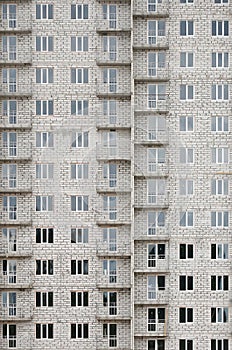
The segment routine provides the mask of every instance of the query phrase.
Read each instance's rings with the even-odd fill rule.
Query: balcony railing
[[[128,75],[128,80],[126,76],[124,82],[122,81],[115,82],[109,83],[98,83],[96,87],[96,92],[97,96],[111,96],[125,98],[130,98],[131,96],[131,89],[129,77]]]
[[[148,257],[147,256],[143,256],[141,259],[139,255],[139,257],[135,258],[135,272],[141,273],[152,272],[157,272],[155,271],[164,272],[169,270],[168,260],[168,258],[167,256],[157,257],[159,256],[154,256],[153,259],[148,259]]]
[[[118,146],[111,147],[107,146],[105,146],[102,144],[97,144],[96,155],[97,159],[100,160],[131,160],[131,147],[129,138],[128,140],[124,139],[126,140],[120,140],[120,142]]]
[[[5,321],[10,321],[12,322],[18,320],[22,321],[24,320],[26,321],[31,319],[32,317],[32,311],[30,308],[24,307],[19,307],[16,305],[15,305],[12,304],[7,307],[1,308],[0,311],[0,320]]]
[[[157,68],[159,67],[150,68],[150,69],[145,66],[143,62],[141,62],[141,66],[143,67],[144,65],[143,72],[143,73],[139,75],[140,74],[135,74],[134,77],[135,81],[140,81],[144,82],[145,81],[168,81],[169,79],[169,70],[166,68]],[[151,73],[148,75],[147,69]],[[138,63],[140,63],[139,61]],[[141,67],[140,68],[141,70]]]
[[[107,320],[117,319],[120,320],[129,320],[131,317],[130,307],[128,307],[128,308],[122,305],[115,303],[111,302],[110,305],[106,306],[100,305],[102,306],[97,306],[97,317],[98,319]]]
[[[27,56],[23,56],[23,55],[16,52],[10,51],[12,52],[8,52],[0,53],[0,64],[15,65],[22,65],[31,64],[32,62],[31,54],[29,52],[27,54]],[[28,46],[28,50],[29,51],[29,47]]]
[[[136,0],[134,4],[134,13],[133,11],[134,16],[151,17],[168,17],[169,15],[169,0],[163,0],[159,2],[157,1],[156,3],[148,5],[146,1],[140,2],[142,1]]]
[[[135,202],[135,208],[167,208],[169,205],[169,197],[167,193],[163,195],[158,195],[154,194],[148,195],[147,200],[148,201],[143,200],[140,198],[138,198]]]
[[[8,275],[2,274],[0,276],[0,288],[14,289],[21,288],[31,288],[32,286],[33,280],[31,275],[29,274],[31,273],[25,274],[27,273],[22,274],[18,273],[9,273]]]
[[[7,350],[16,348],[18,350],[31,350],[33,349],[32,345],[32,341],[31,337],[27,336],[22,336],[20,333],[20,336],[9,336],[8,339],[2,338],[0,342],[1,348],[1,350]]]
[[[103,271],[99,271],[97,277],[97,286],[100,290],[101,288],[118,289],[130,289],[131,287],[130,274],[130,270],[128,266],[128,270],[127,272],[126,267],[122,273],[122,270],[120,275],[116,274],[107,274],[107,272],[103,273]]]
[[[96,61],[98,65],[108,65],[112,66],[123,65],[123,66],[132,64],[131,63],[130,53],[129,49],[126,55],[125,50],[121,50],[105,52],[104,53],[103,49],[100,51],[98,51]]]
[[[169,45],[169,39],[167,35],[160,35],[155,36],[156,34],[155,32],[153,37],[147,42],[140,40],[145,37],[141,36],[141,39],[138,35],[137,39],[135,36],[133,47],[136,50],[143,50],[147,48],[149,49],[153,48],[168,49]],[[145,32],[144,35],[146,35]]]
[[[146,164],[144,168],[142,168],[141,164],[135,164],[135,176],[148,177],[156,176],[163,177],[168,176],[169,172],[169,165],[166,163],[151,163],[151,161],[148,165]]]
[[[107,20],[100,18],[97,20],[96,27],[97,32],[101,33],[102,32],[118,32],[116,31],[123,32],[127,32],[131,31],[131,26],[130,19],[128,20],[129,17],[125,15],[124,16],[120,16],[120,18],[118,19],[111,19]]]
[[[102,256],[111,256],[128,257],[131,255],[131,251],[130,242],[126,243],[118,242],[114,241],[111,241],[106,243],[104,242],[97,242],[97,255]]]
[[[158,321],[154,320],[154,323],[151,319],[150,324],[148,320],[148,326],[149,332],[147,329],[147,332],[141,331],[141,332],[139,331],[135,332],[135,337],[147,337],[152,336],[166,336],[167,332],[167,324],[165,320],[160,320]],[[139,320],[138,321],[139,323]]]
[[[28,257],[32,256],[33,252],[31,243],[30,243],[28,239],[28,242],[23,242],[19,240],[14,242],[9,242],[2,240],[1,239],[0,246],[0,256],[19,257]]]
[[[30,97],[32,94],[32,89],[30,85],[31,84],[24,83],[26,84],[11,83],[13,84],[1,84],[0,89],[0,97],[14,97],[21,96]]]
[[[169,295],[168,290],[161,290],[151,291],[147,290],[147,285],[141,288],[140,289],[139,294],[135,296],[135,304],[138,305],[142,305],[161,304],[167,304],[169,301]]]
[[[167,95],[150,95],[146,93],[142,94],[141,93],[137,93],[136,95],[135,93],[135,107],[134,105],[135,112],[146,112],[155,113],[153,112],[167,113],[169,109],[169,102],[167,99]]]

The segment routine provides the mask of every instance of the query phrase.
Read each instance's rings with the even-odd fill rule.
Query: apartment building
[[[231,208],[231,69],[231,5],[229,0],[2,0],[0,4],[0,287],[0,349],[37,350],[88,350],[227,350],[232,349],[231,328]]]

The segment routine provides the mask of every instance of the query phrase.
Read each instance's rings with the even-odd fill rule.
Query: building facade
[[[231,5],[228,0],[36,0],[2,0],[0,6],[0,291],[0,349],[36,350],[57,349],[103,350],[116,348],[120,350],[232,350],[231,329],[231,215],[230,211],[231,189],[231,54]]]

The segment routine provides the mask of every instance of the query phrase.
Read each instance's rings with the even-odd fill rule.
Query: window
[[[148,276],[147,279],[147,281],[148,294],[147,298],[148,300],[155,299],[158,297],[160,292],[158,291],[162,291],[165,290],[165,276],[157,275],[159,276],[153,275],[155,276]]]
[[[107,338],[108,340],[108,344],[110,348],[113,347],[117,347],[117,324],[108,323],[104,323],[106,324],[103,324],[103,338]]]
[[[103,210],[104,212],[107,216],[109,220],[116,220],[117,218],[117,197],[115,196],[103,196]]]
[[[193,289],[193,276],[189,276],[184,275],[180,276],[179,277],[179,290],[182,291],[192,291]]]
[[[36,307],[53,307],[53,292],[36,292]]]
[[[211,131],[216,132],[225,132],[229,131],[229,120],[228,116],[213,116],[211,119]]]
[[[182,259],[193,259],[193,244],[180,244],[179,247],[179,258]]]
[[[17,88],[17,69],[15,68],[3,68],[2,71],[2,82],[4,87],[4,83],[6,86],[7,84],[8,92],[12,92],[12,93],[16,92]]]
[[[9,124],[16,124],[17,122],[17,101],[15,100],[3,100],[2,103],[2,116],[4,117],[8,117],[8,120]]]
[[[17,37],[15,36],[2,36],[2,51],[3,55],[5,52],[7,55],[8,60],[16,60],[17,58]],[[5,54],[4,57],[6,57]]]
[[[117,69],[113,68],[107,68],[102,70],[102,76],[103,84],[106,84],[108,92],[115,93],[117,92]]]
[[[159,323],[165,323],[165,308],[148,308],[148,332],[156,331],[158,326],[156,325]]]
[[[71,5],[71,19],[88,19],[88,5],[86,4],[75,4]]]
[[[36,103],[36,115],[40,115],[44,116],[53,115],[53,100],[37,100]]]
[[[107,244],[108,248],[108,251],[117,251],[117,229],[115,228],[103,228],[102,231],[102,242],[103,244]]]
[[[17,340],[17,335],[16,328],[17,326],[13,324],[2,324],[2,335],[3,339],[7,339],[8,347],[11,348],[16,348],[17,344],[16,342]]]
[[[102,49],[103,53],[107,53],[107,59],[112,60],[110,61],[115,61],[117,58],[117,37],[115,36],[103,36],[102,41]]]
[[[2,142],[3,150],[4,148],[7,152],[8,156],[12,156],[13,157],[17,156],[17,133],[15,132],[2,132]]]
[[[179,182],[179,194],[184,196],[193,195],[193,184],[194,184],[193,180],[185,179],[180,179]]]
[[[180,212],[180,226],[185,227],[193,227],[193,225],[194,213],[191,211],[184,211]]]
[[[160,179],[151,179],[147,180],[147,203],[150,204],[154,204],[158,202],[159,202],[160,198],[163,198],[166,194],[166,180]]]
[[[36,164],[36,179],[53,179],[53,172],[54,168],[53,164],[49,163],[47,164]]]
[[[229,277],[228,275],[220,276],[213,275],[212,277],[211,275],[211,290],[218,291],[228,291],[229,289]]]
[[[17,314],[17,296],[16,292],[3,292],[3,291],[1,292],[2,296],[2,308],[3,314],[5,317],[8,316],[16,316]]]
[[[185,339],[179,339],[179,350],[193,350],[193,340]]]
[[[214,323],[224,323],[228,322],[228,308],[226,307],[216,307],[218,308],[213,307],[212,309],[211,307],[211,322]]]
[[[211,227],[228,227],[229,223],[229,212],[227,211],[215,211],[211,212]]]
[[[53,275],[53,260],[36,260],[36,275]]]
[[[194,87],[193,85],[181,84],[180,87],[180,100],[193,100],[194,98]]]
[[[54,71],[53,68],[36,68],[36,83],[45,84],[51,83],[55,82],[53,80],[54,73],[52,72]]]
[[[179,149],[180,153],[180,163],[183,164],[193,164],[194,162],[194,152],[193,148],[186,148],[182,147]]]
[[[17,261],[13,260],[3,260],[2,263],[2,272],[3,276],[8,276],[7,280],[9,284],[15,284],[17,281]]]
[[[111,100],[105,100],[101,103],[103,103],[102,107],[103,111],[102,111],[104,116],[108,116],[108,120],[110,124],[116,124],[117,120],[117,101]]]
[[[165,21],[163,20],[149,20],[148,23],[148,44],[151,45],[156,45],[157,43],[158,37],[164,37],[166,34],[165,26],[166,28]]]
[[[230,162],[229,161],[229,149],[226,147],[219,147],[217,148],[211,148],[211,159],[212,163],[221,164]]]
[[[222,179],[212,179],[211,182],[211,194],[214,195],[228,195],[229,193],[229,182],[228,178],[224,178]]]
[[[36,228],[36,243],[49,243],[49,244],[54,242],[54,229],[52,228]]]
[[[108,183],[109,187],[116,187],[117,185],[117,164],[109,163],[105,164],[104,163],[102,167],[103,177],[104,179],[108,180]]]
[[[84,148],[89,147],[89,135],[88,131],[81,131],[79,132],[73,132],[72,135],[72,147],[77,148]]]
[[[225,20],[226,21],[212,21],[212,36],[229,36],[229,21]]]
[[[117,315],[117,292],[103,292],[103,305],[104,307],[108,307],[108,314],[111,315]]]
[[[165,101],[166,99],[166,85],[164,84],[149,84],[148,87],[148,108],[155,109],[157,108],[158,102],[159,101]]]
[[[108,25],[110,29],[116,29],[117,25],[117,6],[112,4],[112,5],[103,4],[102,7],[103,20],[107,20],[108,21]]]
[[[152,141],[157,140],[158,137],[166,136],[166,122],[165,118],[156,116],[148,116],[147,123],[147,130],[148,130],[147,134],[148,140]]]
[[[54,47],[53,42],[53,37],[51,36],[37,36],[36,39],[36,51],[39,52],[52,52]]]
[[[8,28],[16,28],[17,24],[17,6],[14,4],[2,4],[2,18],[3,22],[7,21],[8,23]]]
[[[17,186],[17,165],[15,164],[2,164],[2,176],[3,184],[6,184],[7,187],[12,188],[16,188]]]
[[[220,101],[225,100],[229,100],[229,85],[225,84],[213,84],[211,88],[211,99],[214,100]]]
[[[88,211],[89,204],[88,203],[89,199],[88,196],[82,195],[78,196],[71,196],[71,211]]]
[[[229,53],[227,52],[213,52],[212,55],[212,67],[215,68],[227,68],[229,65]]]
[[[88,243],[89,229],[87,228],[71,228],[71,243]]]
[[[53,339],[53,324],[36,324],[36,339]]]
[[[165,213],[163,212],[153,211],[149,211],[147,214],[148,227],[147,230],[147,235],[153,235],[157,234],[157,229],[160,227],[164,227],[165,225]]]
[[[194,34],[194,22],[189,20],[184,20],[180,21],[180,35],[183,36],[193,36]]]
[[[77,37],[71,37],[71,51],[78,52],[87,52],[88,50],[88,36],[79,36]]]
[[[211,350],[229,350],[229,340],[227,339],[211,339]],[[216,2],[217,1],[221,1],[219,0],[215,0],[215,4]]]
[[[103,260],[103,274],[104,276],[108,276],[108,279],[109,283],[117,283],[117,264],[116,260]]]
[[[191,68],[194,66],[194,56],[193,52],[180,52],[180,67]]]
[[[85,163],[81,164],[71,164],[71,179],[88,179],[89,165],[88,163]]]
[[[180,3],[183,4],[193,3],[195,1],[193,0],[180,0]],[[182,349],[181,348],[181,350],[182,350]],[[187,350],[188,350],[188,349],[187,348]]]
[[[148,76],[155,77],[156,77],[158,72],[159,72],[159,69],[165,68],[165,63],[166,59],[165,52],[148,52]]]
[[[110,157],[111,156],[115,156],[117,151],[117,132],[113,130],[112,130],[108,132],[103,132],[102,135],[102,141],[103,147],[104,147],[108,148]]]
[[[156,172],[159,165],[160,164],[164,164],[165,162],[165,148],[148,148],[147,152],[148,164],[148,172]]]
[[[36,147],[43,148],[54,147],[54,140],[53,133],[51,132],[36,132]]]
[[[147,350],[154,350],[158,349],[159,350],[165,350],[165,340],[163,339],[156,339],[152,340],[148,340],[147,343]]]
[[[51,4],[37,4],[36,7],[36,19],[53,19],[53,5]]]
[[[8,214],[8,219],[11,220],[17,220],[17,197],[15,196],[3,196],[2,202],[3,204],[3,212],[9,213]]]
[[[53,196],[45,195],[47,196],[36,196],[36,211],[52,211],[53,209]]]
[[[217,4],[224,4],[229,3],[229,0],[214,0],[214,3]],[[224,350],[226,349],[221,349]],[[216,350],[216,349],[215,348],[215,350]]]
[[[157,260],[161,259],[165,259],[165,244],[148,244],[147,248],[148,254],[148,267],[156,267],[157,265]]]
[[[71,83],[77,84],[81,84],[88,83],[89,81],[89,69],[87,68],[71,68]]]
[[[186,323],[193,322],[193,308],[190,308],[183,307],[179,308],[179,322],[182,323]]]
[[[8,252],[17,251],[17,229],[13,228],[2,228],[2,241],[7,243],[8,248]]]
[[[89,105],[88,100],[74,100],[72,101],[71,102],[71,115],[88,115],[88,109]]]
[[[228,259],[229,253],[228,254],[229,250],[228,244],[224,243],[219,243],[215,244],[211,244],[211,259]]]
[[[85,291],[81,291],[81,292],[74,291],[72,292],[71,293],[71,307],[81,306],[86,307],[90,306],[89,305],[89,292]]]
[[[185,132],[192,132],[194,128],[194,125],[193,116],[180,116],[179,121],[179,130]]]
[[[88,275],[88,272],[89,264],[88,260],[71,260],[71,275]]]

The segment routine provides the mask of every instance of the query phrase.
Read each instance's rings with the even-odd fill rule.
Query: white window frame
[[[104,292],[103,293],[103,307],[107,307],[108,309],[108,315],[116,316],[117,314],[118,294],[117,292],[112,291],[106,291]]]
[[[180,152],[179,156],[180,154],[180,164],[194,164],[194,149],[192,148],[180,147],[179,152]]]
[[[179,322],[180,324],[193,323],[194,321],[194,310],[193,308],[185,307],[180,307],[179,310]],[[180,319],[181,315],[181,309],[185,309],[185,321],[181,321]],[[188,319],[188,311],[191,310],[192,310],[192,319],[190,322]]]
[[[156,141],[159,136],[162,137],[162,134],[165,138],[166,132],[166,121],[164,117],[158,116],[148,116],[147,123],[147,139],[150,141]]]
[[[117,203],[118,199],[117,196],[108,195],[104,195],[102,198],[103,204],[103,211],[104,215],[106,215],[109,220],[117,220]]]
[[[179,131],[182,132],[193,132],[194,130],[194,118],[191,114],[191,116],[180,116],[179,119]]]
[[[147,0],[147,11],[150,12],[157,12],[157,8],[158,4],[162,4],[162,0]]]
[[[17,216],[18,204],[17,196],[3,196],[3,200],[2,202],[3,208],[3,212],[7,212],[8,214],[8,219],[11,220],[17,220]]]
[[[179,179],[179,194],[182,196],[190,196],[194,194],[194,181],[191,179]]]
[[[165,212],[153,211],[149,211],[147,214],[147,236],[149,236],[156,235],[159,228],[165,227]]]
[[[12,157],[16,157],[18,152],[18,136],[16,132],[2,132],[2,144],[3,150],[6,150],[8,155],[8,156]]]
[[[163,51],[159,51],[161,52],[148,52],[147,55],[147,75],[150,77],[156,77],[160,70],[165,69],[166,63],[166,53]]]
[[[215,147],[211,148],[211,162],[214,164],[228,164],[229,162],[229,148],[227,147]]]
[[[182,260],[192,260],[194,259],[194,245],[190,243],[191,244],[180,243],[179,246],[179,259]],[[185,246],[185,253],[186,253],[184,258],[181,257],[181,245]],[[192,254],[193,256],[191,257],[189,257],[190,254],[188,253],[190,253],[189,250],[190,246],[191,248]]]
[[[225,178],[227,177],[223,178],[219,178],[221,179],[215,178],[211,179],[211,195],[222,196],[230,195],[229,194],[229,178]]]
[[[164,20],[148,20],[147,25],[147,41],[148,45],[156,45],[157,43],[158,38],[161,37],[161,38],[166,36],[166,24]]]
[[[18,171],[17,164],[11,164],[3,163],[2,166],[2,179],[3,183],[6,183],[7,187],[11,188],[15,188],[17,187]]]
[[[13,252],[17,251],[17,239],[18,233],[16,228],[2,228],[2,239],[5,244],[6,241],[8,248],[8,252]]]
[[[229,52],[212,52],[211,57],[211,64],[212,68],[228,68],[229,66]]]
[[[71,115],[82,116],[88,115],[89,104],[89,100],[87,99],[85,100],[72,100],[71,103]]]
[[[54,68],[50,67],[46,68],[37,68],[35,69],[36,77],[36,84],[50,84],[54,83]]]
[[[117,60],[118,46],[118,40],[117,36],[111,36],[107,35],[102,37],[102,52],[108,54],[108,59],[111,61],[115,61]]]
[[[183,68],[193,68],[194,66],[194,53],[192,52],[188,52],[182,51],[184,52],[180,52],[180,67]]]
[[[111,323],[103,323],[103,338],[106,339],[107,337],[108,341],[108,346],[111,348],[117,348],[118,342],[118,326],[115,322],[115,324]],[[116,332],[112,332],[112,328],[115,328]]]
[[[102,10],[103,20],[107,20],[108,22],[108,27],[111,29],[116,29],[117,27],[118,8],[116,4],[103,4],[102,6]]]
[[[17,58],[17,36],[13,36],[7,35],[6,36],[2,36],[2,54],[7,53],[7,56],[8,60],[16,60]]]
[[[36,4],[36,19],[43,20],[49,20],[53,19],[54,13],[53,15],[54,9],[53,4]]]
[[[193,350],[194,348],[194,341],[191,339],[179,339],[179,350]],[[193,2],[193,0],[192,0],[192,4]]]
[[[72,35],[70,44],[71,52],[88,52],[89,50],[89,37],[87,36],[73,36]]]
[[[2,327],[6,327],[7,334],[5,336],[4,332],[3,335],[2,333],[3,339],[7,339],[8,347],[11,348],[16,348],[17,346],[17,324],[8,324],[4,323]],[[15,333],[15,335],[12,335],[12,329],[14,329]]]
[[[112,188],[113,187],[117,187],[118,169],[118,168],[117,164],[113,163],[107,163],[102,165],[102,175],[104,180],[105,178],[108,182],[108,186]]]
[[[158,167],[159,167],[159,164],[165,164],[166,152],[165,148],[148,148],[147,151],[147,160],[148,172],[151,173],[156,172]]]
[[[194,276],[186,275],[179,275],[179,291],[182,292],[193,292],[194,288]],[[184,279],[185,281],[185,288],[183,289],[181,289],[181,279]],[[191,286],[192,284],[192,288],[189,288]],[[190,281],[192,282],[189,282]],[[190,286],[189,285],[190,283]]]
[[[72,135],[72,148],[88,148],[89,146],[89,132],[87,131],[80,131],[76,132],[73,132]]]
[[[71,76],[71,83],[74,84],[88,84],[89,82],[89,68],[84,68],[84,67],[82,68],[71,68],[71,72],[70,70]]]
[[[17,68],[2,68],[2,83],[4,85],[2,86],[7,85],[8,89],[8,92],[13,93],[14,93],[18,90],[17,89],[18,71]]]
[[[8,120],[9,124],[16,124],[17,122],[18,107],[18,103],[17,100],[2,100],[2,116],[4,117],[8,117]]]
[[[214,243],[216,244],[211,244],[211,259],[216,260],[228,260],[229,258],[229,244],[227,243]],[[213,245],[215,245],[216,254],[215,258],[212,258],[212,253]]]
[[[49,116],[54,114],[54,101],[52,100],[36,100],[36,115],[45,116]]]
[[[229,348],[229,339],[211,339],[211,350],[228,350]]]
[[[50,292],[46,291],[36,291],[35,296],[37,302],[37,295],[39,295],[40,301],[40,306],[37,306],[35,301],[35,306],[36,308],[40,307],[42,308],[49,307],[53,307],[53,305],[54,293],[49,291]],[[51,293],[50,295],[52,295],[52,305],[49,305],[49,297],[49,293]]]
[[[211,227],[220,228],[228,228],[229,226],[229,211],[211,211]]]
[[[54,136],[52,132],[36,132],[36,147],[39,148],[53,148],[54,146]]]
[[[181,211],[180,214],[180,224],[179,222],[180,227],[194,227],[194,211],[186,210],[188,211]]]
[[[103,271],[103,276],[107,276],[110,284],[113,283],[113,284],[117,283],[117,262],[116,260],[106,259],[102,261]]]
[[[211,100],[214,101],[228,101],[230,98],[230,93],[229,84],[213,84],[211,87]]]
[[[109,253],[110,252],[116,252],[117,250],[117,228],[113,228],[113,227],[111,228],[103,228],[102,231],[102,243],[107,245]]]
[[[154,204],[158,203],[160,198],[164,198],[166,195],[166,180],[164,179],[148,179],[147,182],[147,203],[150,204]]]
[[[8,28],[16,28],[17,26],[17,16],[18,12],[17,5],[15,4],[2,4],[2,16],[3,24],[6,20],[8,24]]]
[[[212,37],[221,37],[221,36],[225,37],[229,37],[229,21],[227,20],[213,20],[212,23]]]
[[[36,243],[39,244],[50,244],[54,243],[54,228],[52,227],[37,227],[36,230]],[[39,232],[39,236],[38,238],[38,234]]]
[[[211,323],[227,323],[229,322],[229,308],[227,307],[211,307]],[[216,312],[216,321],[214,322],[212,320],[212,312],[214,308]]]
[[[194,35],[195,30],[194,25],[194,20],[181,20],[180,23],[180,36],[193,37]]]
[[[70,178],[73,180],[81,180],[88,179],[89,175],[89,163],[72,163],[70,167]]]
[[[2,309],[4,316],[16,316],[17,314],[17,294],[16,292],[12,292],[2,291]]]
[[[36,337],[35,335],[36,340],[40,339],[44,340],[42,339],[54,339],[54,327],[52,323],[43,324],[39,323],[36,323],[34,327],[38,329],[40,326],[40,337],[37,337],[37,329],[36,332]],[[50,335],[49,337],[49,332],[48,328],[50,327],[52,331],[51,330],[52,334],[52,338]]]
[[[105,85],[106,86],[109,93],[115,93],[117,92],[118,80],[118,70],[115,68],[104,68],[102,71],[102,79],[103,85]]]
[[[36,212],[44,212],[53,211],[53,204],[54,206],[53,200],[53,196],[51,195],[38,195],[34,198],[36,199],[35,202],[36,202],[35,209]]]
[[[230,290],[229,285],[229,275],[211,275],[211,291],[226,291]],[[215,286],[215,290],[213,287],[212,289],[212,279],[214,279]],[[226,279],[226,283],[225,281]],[[225,288],[226,287],[228,288]]]
[[[17,282],[17,261],[15,260],[4,260],[6,259],[2,260],[6,263],[6,269],[5,271],[3,267],[3,274],[4,276],[8,276],[7,280],[8,282],[8,284],[16,284]]]
[[[71,196],[71,211],[78,212],[85,212],[89,211],[89,196],[85,195],[73,195],[75,196]]]
[[[72,4],[71,7],[71,19],[78,20],[84,20],[89,19],[89,9],[88,4]]]
[[[87,227],[72,227],[71,230],[71,243],[74,244],[85,244],[89,243],[89,228]]]
[[[214,132],[228,132],[230,130],[229,125],[229,117],[227,116],[212,116],[211,119],[211,131]]]
[[[180,97],[179,95],[180,101],[193,101],[195,98],[195,89],[194,85],[184,84],[180,84]]]
[[[52,52],[54,49],[54,37],[52,36],[36,36],[36,40],[35,44],[36,52]]]
[[[108,116],[109,125],[110,124],[116,124],[117,122],[117,117],[118,111],[117,113],[118,102],[115,100],[103,100],[102,105],[102,112],[104,116]]]
[[[160,84],[148,84],[147,89],[147,96],[148,100],[147,103],[148,109],[157,109],[158,105],[158,101],[166,101],[166,84],[162,84],[162,83]]]
[[[155,300],[158,298],[160,291],[164,291],[165,289],[165,275],[150,275],[148,276],[147,277],[147,300]],[[159,279],[160,277],[164,278],[164,287],[162,286],[160,286]]]
[[[36,179],[53,179],[54,168],[54,164],[52,163],[39,163],[37,164],[36,165]]]

